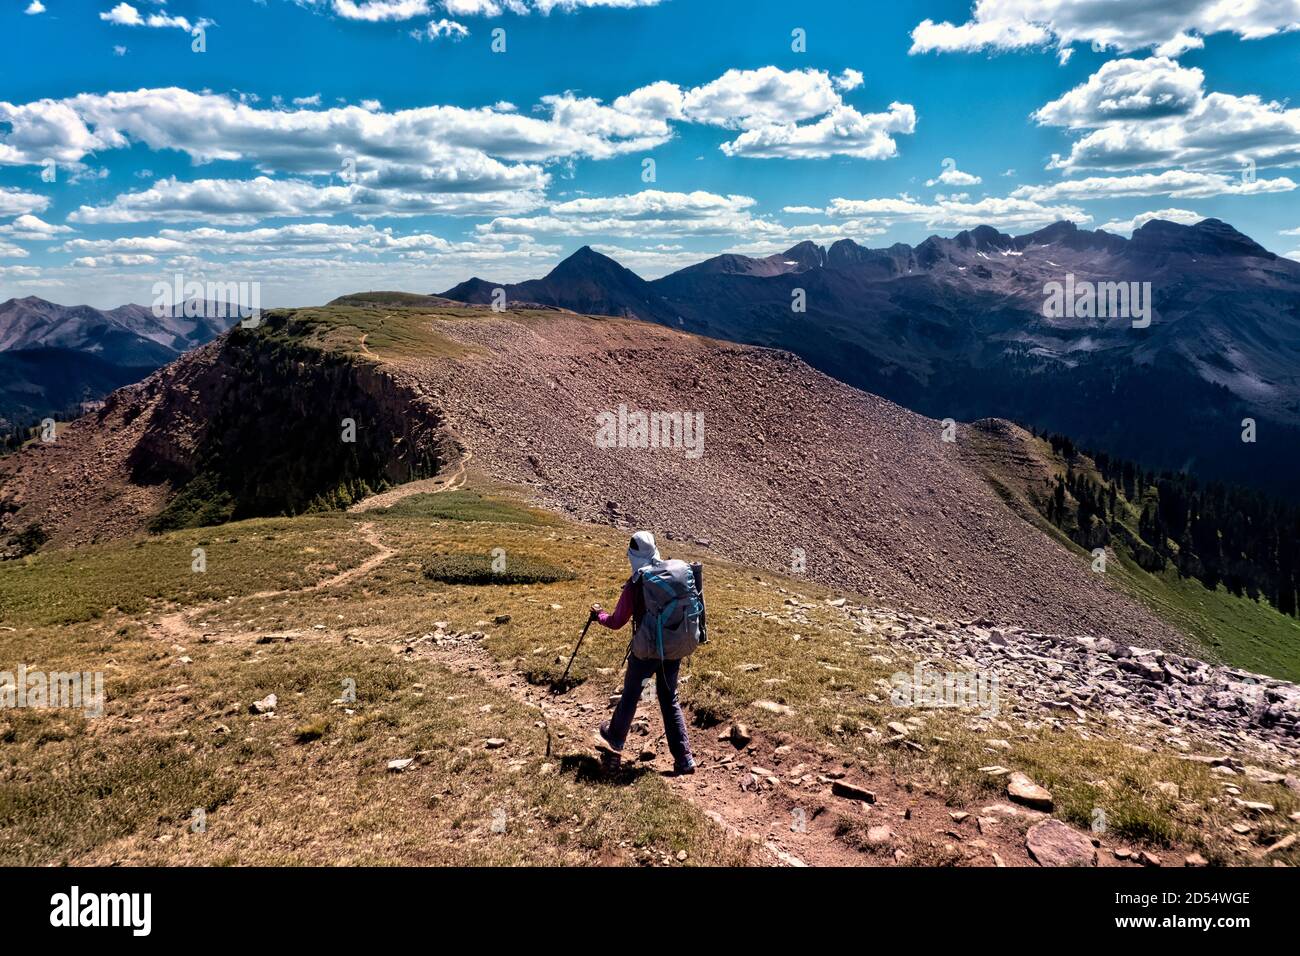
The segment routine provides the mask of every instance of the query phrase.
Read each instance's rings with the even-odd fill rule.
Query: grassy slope
[[[295,597],[309,622],[330,621],[322,640],[178,643],[149,625],[167,605],[193,606],[218,597],[218,608],[278,617],[277,599],[247,595],[316,581],[327,569],[353,566],[372,549],[357,539],[358,522],[340,516],[251,521],[69,554],[56,552],[0,566],[0,666],[105,671],[107,714],[89,721],[79,711],[0,710],[0,863],[403,864],[613,864],[675,858],[684,849],[689,862],[727,865],[749,861],[750,849],[736,845],[650,774],[624,789],[592,777],[588,760],[547,756],[535,713],[472,678],[457,676],[431,662],[396,657],[389,641],[342,641],[340,617],[362,623],[372,594],[366,589],[312,592]],[[206,574],[190,572],[190,548],[203,539],[212,545]],[[275,718],[254,717],[247,706],[271,692],[280,698]],[[356,682],[356,705],[337,704],[345,678]],[[389,774],[388,759],[417,757],[413,770]],[[195,808],[207,812],[206,832],[192,832]],[[489,751],[484,741],[497,736],[509,742]],[[40,598],[61,595],[54,609]]]
[[[1148,573],[1126,560],[1121,560],[1119,568],[1107,567],[1120,585],[1144,602],[1165,620],[1194,638],[1214,656],[1237,667],[1294,681],[1300,681],[1300,621],[1279,613],[1266,601],[1234,596],[1221,587],[1212,592],[1193,579],[1182,578],[1170,567],[1157,574]]]
[[[333,305],[272,312],[267,315],[267,327],[254,332],[277,343],[293,342],[326,351],[353,356],[367,355],[378,359],[403,357],[422,358],[458,357],[468,354],[469,348],[439,334],[434,327],[436,323],[470,317],[482,318],[482,310],[450,306],[411,308],[396,304],[391,308],[362,305]]]
[[[58,712],[5,712],[0,733],[0,860],[28,862],[627,862],[638,845],[711,863],[739,860],[744,854],[650,774],[625,790],[586,776],[581,758],[544,757],[545,738],[530,712],[475,681],[393,649],[447,621],[453,630],[486,629],[488,650],[535,682],[557,677],[591,601],[613,602],[625,572],[621,531],[576,526],[473,490],[419,498],[365,516],[396,556],[347,587],[252,598],[272,584],[314,579],[287,572],[310,546],[323,561],[345,568],[361,559],[358,518],[337,516],[242,522],[205,532],[222,547],[205,576],[188,572],[193,531],[81,555],[54,553],[0,567],[0,602],[14,631],[0,631],[0,662],[107,671],[108,715],[96,722]],[[977,770],[990,762],[1026,769],[1055,791],[1061,816],[1086,827],[1096,806],[1106,809],[1114,837],[1158,845],[1192,845],[1221,862],[1246,862],[1249,847],[1222,829],[1239,818],[1223,795],[1223,781],[1202,766],[1132,749],[1094,719],[1087,729],[1029,729],[1010,714],[987,724],[960,714],[900,709],[889,704],[885,681],[913,663],[891,645],[890,634],[857,624],[823,602],[829,591],[708,560],[712,642],[690,660],[683,694],[701,720],[734,718],[833,748],[868,773],[898,773],[957,806],[1001,798],[1000,784]],[[543,585],[468,586],[428,582],[420,566],[430,554],[486,554],[503,547],[508,559],[546,560],[576,573],[575,579]],[[215,595],[226,597],[196,619],[219,639],[176,644],[148,626],[164,600],[190,605]],[[575,665],[576,676],[614,690],[626,636],[592,633]],[[1285,814],[1300,807],[1290,791],[1234,778],[1246,797],[1278,805],[1250,839],[1266,842],[1285,831]],[[30,598],[42,588],[67,589],[73,580],[87,585],[76,614],[51,614]],[[880,731],[891,720],[910,720],[924,754],[886,746]],[[247,703],[274,691],[281,700],[276,719],[252,717]],[[357,681],[355,714],[334,703],[345,677]],[[385,773],[387,759],[418,756],[415,772]],[[209,810],[207,834],[188,831],[193,807]],[[783,716],[752,706],[758,700],[787,704],[794,712]],[[494,834],[490,823],[500,807],[516,825]],[[298,638],[258,644],[258,636],[288,630]],[[1177,782],[1181,799],[1163,796],[1155,782]],[[488,736],[510,741],[502,750],[483,750]],[[669,552],[690,557],[694,551],[666,542]],[[1010,740],[1011,750],[993,749],[986,740]]]
[[[1193,639],[1204,651],[1207,658],[1292,681],[1300,681],[1300,621],[1278,612],[1266,601],[1234,596],[1221,586],[1212,592],[1194,579],[1181,577],[1171,566],[1158,573],[1147,572],[1136,563],[1123,547],[1115,548],[1119,560],[1110,559],[1106,572],[1113,583],[1148,606],[1158,616]],[[1013,480],[992,470],[985,473],[993,488],[1023,516],[1080,556],[1080,560],[1090,564],[1093,556],[1039,514],[1023,488],[1016,487]],[[1066,467],[1044,439],[1031,439],[1035,450],[1064,477]],[[1135,535],[1141,511],[1132,504],[1124,501],[1122,521]],[[1102,481],[1089,459],[1082,458],[1075,467]]]
[[[671,553],[708,560],[712,642],[689,661],[684,695],[699,718],[724,719],[737,716],[777,733],[787,733],[834,748],[869,773],[897,772],[956,805],[1001,797],[1001,784],[977,770],[990,762],[1024,768],[1055,790],[1062,817],[1087,827],[1094,807],[1106,810],[1114,836],[1160,845],[1195,845],[1220,862],[1244,861],[1248,846],[1232,840],[1223,828],[1240,818],[1223,796],[1223,780],[1199,765],[1177,760],[1175,752],[1154,754],[1135,750],[1094,719],[1087,728],[1033,729],[1010,717],[986,723],[958,714],[901,709],[889,704],[885,681],[914,662],[891,646],[890,634],[856,624],[823,602],[829,592],[795,581],[760,575],[669,543]],[[485,507],[482,497],[465,492],[424,499],[431,510],[423,514],[414,498],[405,508],[372,515],[386,540],[400,555],[377,570],[365,600],[343,595],[291,597],[263,607],[235,601],[211,617],[218,626],[253,630],[311,626],[314,621],[356,630],[362,635],[419,636],[441,619],[456,629],[485,628],[489,650],[531,680],[543,683],[558,677],[589,602],[611,603],[624,576],[622,532],[578,527],[498,504],[494,521],[462,520]],[[576,579],[547,585],[457,586],[427,582],[419,565],[430,552],[486,554],[498,547],[515,556],[558,563],[576,573]],[[575,664],[575,675],[614,690],[626,636],[594,632]],[[1263,842],[1285,831],[1284,814],[1300,807],[1289,790],[1233,779],[1245,792],[1278,805],[1279,814],[1251,836]],[[911,720],[924,754],[885,745],[882,729],[894,720]],[[776,715],[752,705],[769,700],[794,708],[792,715]],[[1158,782],[1178,783],[1183,796],[1173,801],[1154,786]],[[484,623],[501,613],[511,614],[511,621],[498,629]],[[1011,750],[993,749],[988,739],[1010,740]]]

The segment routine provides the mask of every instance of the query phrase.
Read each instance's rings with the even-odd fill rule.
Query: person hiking
[[[702,602],[691,567],[680,560],[662,560],[652,532],[639,531],[632,536],[627,553],[632,572],[612,613],[604,611],[600,604],[592,604],[591,618],[606,628],[617,631],[632,619],[633,629],[622,693],[611,719],[599,727],[598,735],[603,748],[621,754],[638,705],[644,683],[653,673],[668,745],[674,760],[675,775],[693,774],[696,767],[678,694],[678,680],[681,660],[690,655],[701,641]]]

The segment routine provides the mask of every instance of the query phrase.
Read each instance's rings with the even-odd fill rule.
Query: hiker
[[[678,679],[681,660],[690,655],[701,641],[703,605],[692,567],[678,560],[662,560],[652,533],[638,530],[632,537],[627,551],[632,572],[612,613],[603,611],[600,604],[592,604],[591,618],[611,630],[620,630],[631,618],[633,627],[622,694],[610,721],[601,725],[598,732],[601,743],[616,755],[621,752],[632,724],[644,683],[653,673],[667,740],[674,762],[675,775],[693,774],[696,769],[678,696]]]

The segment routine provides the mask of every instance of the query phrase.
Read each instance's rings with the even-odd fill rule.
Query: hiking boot
[[[692,760],[686,763],[674,765],[674,776],[680,776],[691,775],[695,773],[696,769],[696,763]]]
[[[609,731],[609,723],[606,722],[601,724],[597,731],[598,747],[605,749],[616,755],[620,754],[622,748],[614,745],[608,735]]]

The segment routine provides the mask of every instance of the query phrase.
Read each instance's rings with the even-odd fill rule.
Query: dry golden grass
[[[150,624],[158,610],[124,613],[109,609],[78,626],[32,625],[0,633],[0,659],[47,669],[104,670],[108,700],[105,716],[92,720],[75,711],[8,710],[0,718],[0,862],[11,864],[619,864],[673,860],[685,850],[688,863],[736,864],[751,861],[751,848],[733,843],[653,774],[621,787],[600,776],[591,757],[548,756],[536,713],[472,677],[456,676],[431,661],[402,659],[388,642],[367,644],[338,640],[336,614],[328,632],[266,643],[175,640]],[[267,581],[257,576],[260,521],[208,531],[231,543],[228,562],[209,566],[209,587],[221,580],[221,611],[285,599],[247,597]],[[318,552],[356,557],[353,521],[304,518]],[[152,567],[154,542],[140,549],[126,544],[115,554],[125,581],[158,578]],[[294,599],[321,616],[319,603],[347,607],[349,593],[306,593]],[[253,715],[248,704],[273,692],[279,699],[274,717]],[[187,606],[200,595],[178,586],[171,595]],[[390,773],[388,760],[415,758],[408,770]],[[356,703],[341,703],[347,687],[355,687]],[[364,605],[364,582],[349,596]],[[501,748],[486,748],[489,737],[508,741]],[[240,555],[250,567],[235,570]]]

